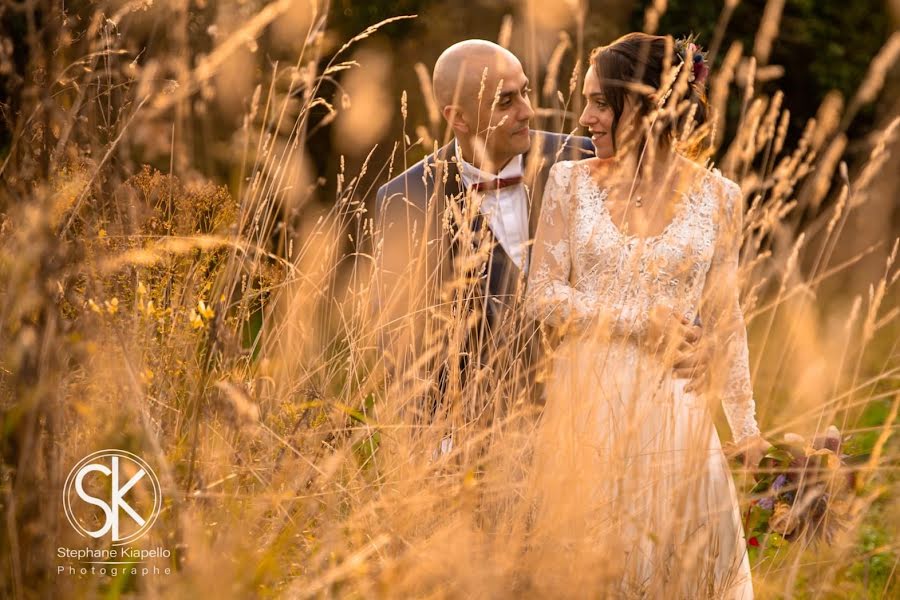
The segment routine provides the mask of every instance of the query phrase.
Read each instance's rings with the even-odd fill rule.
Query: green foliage
[[[366,468],[371,467],[374,458],[380,446],[381,440],[381,436],[379,431],[375,430],[371,434],[366,436],[359,441],[353,444],[353,451],[357,458],[361,467]],[[366,396],[364,401],[362,410],[352,409],[348,412],[350,417],[355,424],[367,426],[372,418],[375,407],[375,394],[371,393]]]
[[[792,145],[805,121],[815,115],[818,105],[829,90],[837,90],[847,98],[852,97],[865,76],[870,62],[885,42],[890,31],[889,19],[882,0],[863,0],[859,2],[843,2],[836,0],[794,0],[785,4],[778,35],[773,44],[769,64],[784,66],[786,76],[763,85],[763,91],[771,93],[780,88],[785,94],[784,104],[792,110],[792,125],[788,145]],[[695,32],[702,46],[710,45],[723,3],[698,3],[685,0],[672,0],[660,22],[659,32],[677,36]],[[742,41],[745,56],[752,55],[754,42],[765,8],[766,0],[752,0],[739,3],[729,23],[718,58],[719,62],[732,41]],[[849,137],[859,137],[870,127],[871,113],[864,110],[851,128]],[[647,1],[633,15],[631,26],[640,30]]]
[[[894,597],[897,590],[896,584],[891,576],[899,558],[892,548],[891,534],[881,524],[870,518],[860,529],[856,555],[844,572],[841,588],[842,597],[847,598],[876,599]]]
[[[891,399],[881,399],[868,403],[857,421],[857,426],[864,429],[871,428],[873,430],[859,432],[850,437],[845,446],[845,453],[856,456],[867,456],[872,450],[881,432],[878,428],[886,422],[891,406]]]
[[[330,24],[340,32],[340,39],[349,40],[367,28],[386,19],[402,15],[408,15],[421,14],[426,7],[433,3],[426,0],[393,0],[386,2],[367,2],[361,3],[345,0],[335,4],[332,9],[335,14],[330,20]],[[419,20],[393,22],[388,32],[383,32],[377,35],[388,35],[392,38],[401,39],[409,36],[422,27],[423,23]]]

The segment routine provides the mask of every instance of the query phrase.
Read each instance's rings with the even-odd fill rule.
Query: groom
[[[447,398],[454,398],[478,368],[489,364],[501,350],[535,358],[534,325],[527,323],[518,304],[529,265],[530,246],[537,225],[543,189],[550,167],[558,160],[585,158],[594,154],[590,140],[529,129],[534,113],[529,97],[529,82],[518,59],[509,51],[486,40],[465,40],[446,49],[435,64],[433,75],[434,98],[455,139],[379,188],[376,199],[379,256],[375,304],[383,321],[381,344],[390,370],[398,376],[416,369],[434,372],[411,383],[413,395],[429,395],[437,401],[424,408],[426,421],[433,418],[438,408],[449,409]],[[509,377],[507,365],[490,371],[495,379]],[[442,443],[442,452],[449,451],[449,444]]]

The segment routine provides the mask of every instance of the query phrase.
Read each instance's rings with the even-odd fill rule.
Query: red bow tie
[[[504,178],[499,178],[483,182],[479,182],[472,184],[470,189],[474,191],[490,191],[502,189],[502,188],[519,184],[522,182],[522,176],[514,176],[516,177]]]

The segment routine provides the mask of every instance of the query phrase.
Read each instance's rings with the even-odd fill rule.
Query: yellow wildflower
[[[198,312],[203,318],[207,320],[211,320],[215,315],[214,311],[211,307],[207,307],[202,299],[198,303]]]

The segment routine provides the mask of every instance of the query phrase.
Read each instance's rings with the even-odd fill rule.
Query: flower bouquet
[[[841,454],[841,433],[836,427],[830,426],[824,435],[815,439],[811,444],[797,434],[785,434],[783,442],[773,445],[764,456],[755,475],[756,484],[751,491],[754,498],[747,512],[744,525],[749,545],[758,547],[760,537],[775,535],[790,541],[800,539],[810,542],[825,540],[827,544],[844,528],[850,519],[853,503],[854,473],[846,464],[847,455]]]

